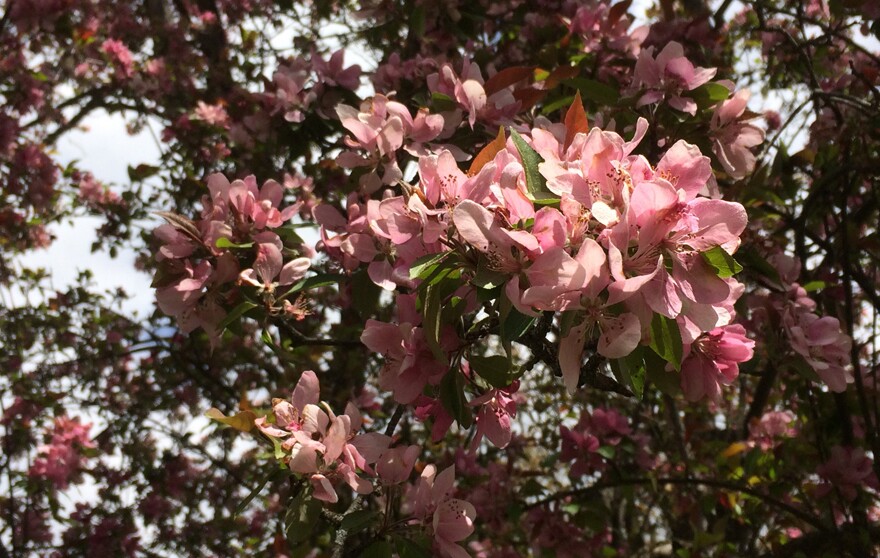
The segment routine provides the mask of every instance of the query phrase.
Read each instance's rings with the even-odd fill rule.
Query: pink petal
[[[435,536],[451,542],[456,542],[465,539],[473,533],[474,529],[473,521],[476,517],[476,509],[469,503],[463,500],[451,499],[443,502],[439,505],[433,516],[433,525]]]
[[[574,393],[577,388],[578,382],[580,376],[582,357],[585,339],[586,326],[583,324],[572,327],[568,335],[560,340],[559,347],[559,363],[562,371],[564,384],[569,393]]]
[[[320,392],[319,380],[313,371],[309,370],[303,372],[292,394],[291,401],[294,407],[302,413],[302,412],[308,404],[315,405],[319,402]]]
[[[292,284],[298,281],[304,277],[310,266],[310,259],[305,257],[301,257],[293,260],[284,265],[280,273],[278,284],[283,286]]]
[[[330,503],[335,503],[339,500],[337,494],[334,488],[330,482],[324,475],[319,474],[315,474],[310,477],[310,481],[313,487],[313,495],[315,499]]]
[[[625,313],[617,317],[607,318],[600,322],[602,333],[599,338],[598,347],[598,353],[609,358],[621,358],[630,354],[638,345],[641,340],[641,325],[635,314]]]

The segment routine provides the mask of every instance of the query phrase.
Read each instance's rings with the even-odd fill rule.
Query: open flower
[[[452,498],[454,491],[453,485],[456,467],[451,466],[437,474],[435,465],[428,464],[424,469],[416,485],[408,494],[408,501],[414,517],[430,528],[433,533],[435,548],[439,556],[446,558],[468,558],[468,553],[456,543],[470,536],[474,530],[473,522],[476,516],[476,511],[472,504],[463,500]]]
[[[744,327],[738,324],[716,328],[698,338],[691,346],[681,365],[681,386],[687,399],[694,402],[705,396],[716,401],[720,396],[720,384],[731,384],[738,375],[738,364],[750,360],[753,355],[754,342],[746,337]]]
[[[636,103],[637,107],[658,102],[665,98],[672,108],[692,115],[696,114],[697,104],[692,98],[680,96],[683,92],[691,91],[706,83],[716,75],[716,69],[696,67],[685,57],[682,45],[676,42],[669,42],[655,58],[653,46],[641,51],[635,66],[633,87],[646,89]]]

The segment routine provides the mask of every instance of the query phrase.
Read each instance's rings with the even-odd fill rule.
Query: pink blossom
[[[519,383],[515,381],[515,384],[505,389],[489,389],[482,395],[470,401],[471,406],[479,407],[476,417],[477,428],[471,443],[471,450],[476,449],[484,434],[497,448],[505,448],[511,441],[511,419],[516,416],[516,402],[512,395],[519,389]]]
[[[393,392],[396,402],[407,404],[415,401],[427,384],[437,385],[442,377],[447,373],[448,365],[437,361],[428,345],[423,330],[408,323],[394,324],[368,320],[360,341],[371,350],[384,356],[386,361],[379,375],[380,387]]]
[[[720,102],[712,117],[710,128],[713,139],[713,152],[721,163],[727,173],[734,179],[742,179],[754,169],[756,158],[750,149],[764,142],[764,131],[753,124],[749,123],[750,117],[744,115],[750,94],[749,89],[743,89],[736,92],[731,99]]]
[[[345,52],[343,48],[333,53],[327,62],[319,55],[313,53],[311,60],[313,68],[317,75],[320,82],[333,86],[339,86],[354,91],[359,87],[361,70],[360,65],[354,65],[347,68],[343,68]]]
[[[414,488],[408,492],[407,500],[414,517],[430,528],[433,533],[435,548],[439,556],[446,558],[467,558],[467,552],[456,543],[470,536],[474,529],[473,522],[476,516],[476,511],[472,505],[466,501],[452,498],[455,467],[451,466],[437,474],[435,466],[429,464],[423,471]]]
[[[705,396],[716,401],[720,396],[720,384],[730,384],[738,375],[738,364],[750,360],[753,355],[754,342],[746,337],[744,327],[738,324],[734,324],[716,328],[701,336],[689,347],[688,352],[681,365],[681,386],[687,399],[694,402]]]
[[[560,341],[559,356],[564,382],[569,392],[573,392],[577,386],[581,368],[582,353],[588,339],[598,337],[597,352],[609,358],[620,358],[632,352],[641,340],[641,328],[638,318],[632,313],[615,314],[609,309],[610,304],[599,297],[609,282],[605,252],[598,243],[591,239],[586,239],[582,243],[577,255],[574,259],[561,248],[553,248],[540,255],[526,272],[531,286],[523,292],[522,302],[543,310],[551,309],[556,310],[579,311],[573,324]]]
[[[195,117],[209,125],[223,127],[228,127],[229,123],[229,117],[224,107],[220,104],[208,104],[201,100],[197,102],[197,107],[194,112]]]
[[[239,282],[253,285],[268,293],[274,293],[277,287],[291,285],[304,277],[310,266],[310,259],[303,257],[295,258],[283,264],[281,249],[273,242],[258,243],[257,250],[257,256],[252,268],[243,270],[239,276]]]
[[[358,475],[358,471],[374,474],[370,464],[375,463],[390,444],[390,438],[380,434],[357,435],[363,423],[361,415],[353,405],[349,404],[344,415],[335,415],[327,407],[326,411],[319,406],[319,380],[313,371],[305,371],[298,382],[289,401],[274,399],[272,417],[258,417],[253,423],[267,437],[279,440],[281,450],[286,453],[284,460],[292,472],[309,477],[315,499],[331,503],[338,501],[335,485],[342,481],[361,494],[367,494],[373,491],[372,483]],[[389,475],[400,475],[399,468],[392,466]]]
[[[121,41],[114,39],[107,39],[101,44],[101,49],[109,58],[116,68],[118,76],[124,78],[131,78],[133,75],[133,58],[131,52]]]
[[[781,438],[790,438],[797,435],[797,428],[792,424],[795,420],[795,415],[790,411],[772,411],[764,414],[758,419],[753,419],[749,426],[749,441],[754,444],[758,444],[762,451],[769,451],[778,445]]]
[[[376,191],[383,185],[394,184],[404,176],[398,165],[396,152],[406,144],[409,151],[422,155],[426,153],[417,144],[435,139],[441,130],[442,117],[420,112],[414,120],[405,106],[382,95],[376,95],[371,99],[361,104],[359,110],[342,103],[335,108],[341,124],[352,134],[345,138],[345,144],[351,149],[340,154],[337,158],[337,163],[344,168],[368,167],[372,170],[361,177],[361,186],[369,193]]]
[[[597,453],[600,446],[599,439],[591,433],[578,429],[572,430],[564,426],[560,426],[560,434],[562,445],[559,459],[566,462],[572,461],[574,462],[570,468],[569,474],[573,479],[604,468],[602,457]]]
[[[454,421],[452,417],[439,400],[420,395],[413,403],[415,407],[415,413],[416,418],[423,422],[432,419],[431,438],[432,442],[436,443],[443,439]]]
[[[637,89],[646,89],[637,102],[637,107],[657,102],[666,98],[672,108],[692,115],[696,114],[697,105],[693,99],[681,96],[682,92],[691,91],[708,82],[716,74],[716,69],[695,67],[685,56],[681,43],[671,42],[654,58],[654,46],[641,51],[635,66],[632,86]]]
[[[805,312],[794,312],[787,315],[784,320],[790,339],[792,348],[806,360],[819,376],[833,391],[840,392],[845,391],[847,384],[853,381],[850,366],[850,350],[852,342],[851,338],[841,330],[839,321],[832,316],[820,317],[814,314]]]
[[[97,180],[92,174],[87,172],[83,176],[79,183],[79,196],[89,207],[97,209],[103,206],[112,205],[121,203],[121,197]]]
[[[299,57],[285,63],[280,64],[273,75],[272,80],[274,87],[274,112],[283,112],[285,121],[297,123],[302,122],[305,118],[305,112],[317,96],[305,87],[309,76],[308,63]]]
[[[828,494],[836,489],[848,501],[856,500],[858,488],[870,487],[876,490],[880,489],[871,458],[866,455],[865,451],[861,448],[834,446],[831,450],[831,455],[829,459],[817,467],[816,472],[825,482],[818,487],[817,492],[820,497]]]
[[[384,482],[390,484],[400,484],[406,481],[411,473],[420,452],[419,446],[411,445],[391,448],[383,452],[376,464],[376,471],[380,479]]]
[[[29,476],[43,478],[51,482],[55,488],[60,490],[66,488],[73,478],[82,470],[83,458],[82,449],[95,448],[95,444],[90,440],[89,433],[92,425],[88,423],[81,423],[79,418],[69,419],[66,415],[55,419],[50,443],[38,448],[38,455],[29,469]]]
[[[427,76],[427,83],[431,92],[441,93],[450,97],[469,113],[468,121],[472,129],[476,121],[478,113],[487,105],[487,97],[482,76],[479,69],[475,64],[465,61],[460,75],[456,73],[449,64],[444,64],[437,73]]]

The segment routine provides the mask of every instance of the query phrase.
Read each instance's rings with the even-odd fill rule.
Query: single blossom
[[[691,91],[706,83],[716,75],[716,69],[696,67],[685,57],[682,45],[676,42],[669,42],[658,55],[654,58],[654,46],[640,51],[635,67],[632,86],[638,90],[646,90],[636,102],[637,107],[658,102],[665,98],[672,108],[692,115],[696,115],[697,105],[692,98],[682,96],[683,92]]]
[[[476,511],[472,504],[463,500],[453,498],[454,488],[455,466],[450,466],[438,474],[435,466],[430,464],[424,469],[414,488],[409,493],[407,499],[414,518],[422,522],[433,534],[434,546],[439,556],[446,558],[468,558],[468,554],[458,543],[473,533]]]
[[[687,399],[693,402],[707,396],[716,401],[720,396],[720,385],[732,383],[738,375],[738,364],[750,360],[753,355],[754,342],[746,337],[744,327],[738,324],[734,324],[714,329],[698,338],[690,347],[681,365],[681,386]]]

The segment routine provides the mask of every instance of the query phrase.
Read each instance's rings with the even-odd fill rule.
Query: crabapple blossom
[[[692,115],[696,115],[697,105],[693,99],[680,96],[686,92],[691,91],[706,83],[716,75],[716,69],[696,67],[686,58],[681,44],[673,41],[667,44],[655,58],[654,47],[649,47],[640,51],[635,67],[632,86],[635,90],[646,90],[637,101],[637,106],[652,104],[666,99],[670,106],[678,110]]]
[[[847,502],[855,499],[859,488],[867,487],[876,490],[880,489],[880,484],[875,473],[872,468],[872,460],[862,448],[835,446],[831,450],[831,457],[816,468],[816,473],[825,481],[816,489],[820,496],[829,494],[832,490],[839,490]]]
[[[752,359],[755,342],[747,338],[745,328],[737,323],[717,328],[703,334],[690,345],[681,366],[681,386],[687,399],[693,401],[706,397],[716,400],[721,396],[721,385],[727,385],[734,381],[739,373],[738,364]]]
[[[795,416],[793,412],[789,411],[771,411],[761,416],[760,419],[753,419],[749,426],[749,441],[757,445],[762,451],[768,451],[779,445],[781,438],[791,438],[796,436],[798,432],[795,422]]]
[[[29,476],[45,479],[51,483],[55,489],[62,490],[66,488],[73,478],[81,472],[84,463],[83,450],[95,448],[95,444],[90,438],[91,423],[81,423],[79,418],[70,419],[66,416],[62,416],[55,419],[49,443],[38,448],[38,454],[28,472]]]
[[[469,554],[456,543],[466,538],[473,532],[476,513],[473,505],[463,500],[452,498],[454,491],[453,485],[455,474],[455,466],[451,466],[438,473],[435,465],[428,465],[424,469],[416,483],[407,494],[407,502],[413,516],[433,533],[434,546],[439,556],[446,558],[465,558]]]
[[[764,131],[748,121],[752,119],[744,115],[746,109],[746,104],[750,97],[750,92],[745,88],[734,93],[733,97],[720,103],[714,112],[711,123],[711,127],[713,138],[713,152],[721,163],[727,173],[735,179],[742,179],[754,170],[756,158],[750,149],[764,142]]]

